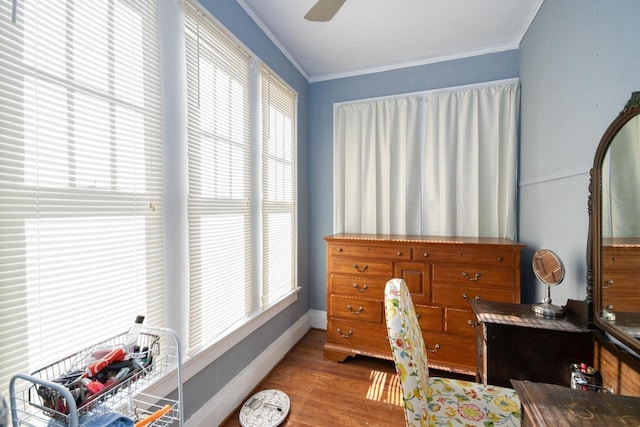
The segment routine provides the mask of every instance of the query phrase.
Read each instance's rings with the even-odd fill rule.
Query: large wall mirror
[[[593,295],[594,324],[640,355],[640,92],[634,92],[623,110],[607,129],[596,151],[591,179],[590,256],[592,274],[588,278],[587,298]]]

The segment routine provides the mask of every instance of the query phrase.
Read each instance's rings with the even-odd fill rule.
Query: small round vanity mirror
[[[536,276],[546,287],[545,297],[542,303],[531,304],[531,309],[538,314],[551,317],[562,316],[564,313],[563,308],[553,304],[550,295],[550,287],[560,284],[564,278],[565,269],[559,257],[553,251],[546,249],[540,249],[534,253],[532,261],[532,267]]]

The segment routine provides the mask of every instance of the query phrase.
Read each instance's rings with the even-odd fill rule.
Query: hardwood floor
[[[325,342],[326,331],[313,328],[255,390],[278,389],[286,393],[291,401],[290,414],[281,426],[404,426],[404,419],[399,386],[392,361],[383,360],[360,356],[339,363],[323,360],[322,349]],[[222,426],[228,427],[240,426],[237,410]]]
[[[281,426],[405,426],[401,399],[400,388],[392,361],[360,356],[348,358],[343,362],[339,363],[323,359],[323,346],[326,341],[326,330],[312,329],[274,369],[253,392],[268,389],[277,389],[286,393],[291,400],[290,414]],[[235,427],[240,426],[237,409],[221,426],[225,427]],[[474,380],[468,376],[449,373],[430,369],[430,373],[435,376],[453,377]]]

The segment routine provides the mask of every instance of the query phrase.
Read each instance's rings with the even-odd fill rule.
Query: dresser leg
[[[323,350],[323,355],[324,359],[337,362],[344,362],[347,357],[353,357],[356,355],[352,352],[346,352],[335,349],[329,344],[326,344]]]

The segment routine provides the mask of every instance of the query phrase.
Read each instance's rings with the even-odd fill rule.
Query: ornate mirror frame
[[[603,259],[602,255],[603,241],[602,186],[604,160],[610,146],[615,137],[625,124],[635,117],[640,114],[640,92],[634,92],[621,113],[609,126],[603,136],[597,148],[591,173],[590,193],[588,208],[590,220],[587,248],[587,302],[591,319],[596,326],[618,340],[637,354],[640,354],[640,339],[634,337],[616,326],[615,322],[607,321],[602,317],[603,285]],[[640,274],[640,262],[636,273]],[[640,158],[637,165],[640,167]]]

